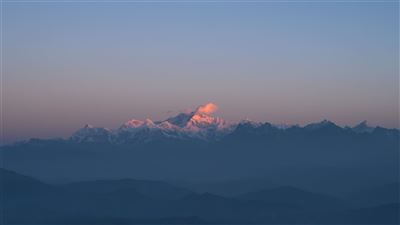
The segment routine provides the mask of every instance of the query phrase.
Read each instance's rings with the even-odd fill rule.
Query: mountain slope
[[[249,200],[258,201],[269,204],[290,205],[294,207],[305,210],[322,211],[326,211],[337,210],[345,208],[346,204],[341,200],[337,198],[327,195],[323,194],[315,193],[292,187],[288,186],[282,186],[277,188],[260,190],[261,191],[252,192],[248,193],[238,196],[238,198],[243,199]]]
[[[49,185],[35,179],[12,172],[1,169],[0,174],[3,178],[2,185],[9,184],[12,188],[2,189],[2,194],[8,198],[1,203],[9,224],[127,224],[173,224],[190,223],[213,224],[224,223],[247,224],[251,223],[266,224],[322,224],[343,223],[350,224],[369,223],[382,224],[398,222],[399,208],[398,204],[388,204],[371,207],[347,210],[344,206],[339,210],[321,212],[321,210],[314,207],[307,207],[311,204],[318,204],[321,208],[332,203],[332,198],[290,187],[286,187],[251,193],[244,195],[240,198],[229,198],[207,193],[199,194],[195,193],[181,194],[172,198],[166,198],[158,193],[170,194],[172,190],[182,191],[163,182],[138,180],[106,180],[90,182],[82,182],[63,185]]]
[[[379,127],[375,128],[368,126],[366,120],[351,128],[347,127],[343,128],[328,120],[323,120],[319,122],[308,124],[303,127],[286,125],[275,125],[268,123],[258,123],[247,120],[237,123],[231,123],[212,115],[218,108],[214,103],[208,103],[198,107],[193,111],[185,113],[179,113],[178,115],[159,121],[131,119],[123,124],[115,130],[87,125],[75,132],[70,138],[70,140],[79,143],[105,143],[120,144],[158,142],[170,139],[177,140],[191,140],[195,139],[205,141],[217,141],[229,135],[233,134],[232,138],[244,138],[253,139],[263,135],[274,135],[279,136],[286,133],[290,133],[301,132],[303,135],[314,136],[324,141],[327,136],[348,136],[348,134],[357,134],[361,135],[373,133],[391,132],[383,130]],[[398,133],[398,129],[393,132]]]
[[[143,120],[132,119],[123,124],[118,129],[113,130],[86,125],[74,133],[70,138],[70,140],[80,143],[87,142],[107,142],[121,144],[125,143],[157,141],[167,139],[190,139],[213,140],[232,130],[233,126],[222,119],[210,115],[217,110],[217,106],[212,103],[208,103],[198,107],[195,111],[187,113],[181,113],[174,117],[171,117],[165,120],[155,122],[150,119]]]
[[[130,179],[123,179],[119,180],[101,180],[80,182],[70,183],[63,186],[65,188],[70,191],[83,193],[87,193],[106,194],[120,192],[118,191],[133,190],[142,195],[146,196],[150,198],[155,198],[169,200],[178,199],[192,193],[191,191],[183,188],[179,188],[171,185],[167,183],[159,181],[140,180]]]

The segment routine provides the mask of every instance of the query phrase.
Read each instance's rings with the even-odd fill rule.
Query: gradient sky
[[[132,118],[158,120],[207,102],[215,102],[219,107],[218,116],[235,121],[246,118],[276,123],[303,124],[328,118],[340,125],[353,125],[363,120],[369,120],[370,124],[388,127],[399,127],[398,113],[399,109],[399,16],[397,1],[348,3],[342,2],[235,3],[231,2],[185,3],[110,3],[98,3],[57,2],[49,3],[6,1],[3,5],[3,109],[4,140],[8,142],[33,137],[66,137],[86,123],[113,128]]]

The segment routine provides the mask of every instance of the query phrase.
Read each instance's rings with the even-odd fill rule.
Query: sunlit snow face
[[[198,107],[196,111],[196,113],[209,114],[213,113],[214,112],[218,109],[218,106],[213,103],[208,103]]]

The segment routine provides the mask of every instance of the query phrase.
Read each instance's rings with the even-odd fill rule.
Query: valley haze
[[[207,103],[196,108],[193,112],[181,113],[162,121],[142,120],[131,119],[114,130],[86,125],[66,139],[32,139],[2,147],[4,167],[40,178],[57,181],[102,178],[131,178],[189,180],[226,180],[268,176],[276,172],[275,176],[292,170],[298,172],[310,170],[314,173],[322,173],[323,169],[342,171],[348,169],[350,173],[361,173],[363,179],[371,178],[386,181],[397,181],[398,165],[399,130],[379,127],[370,127],[365,121],[354,127],[340,127],[330,121],[326,120],[301,127],[297,125],[289,126],[276,125],[245,120],[238,123],[231,123],[210,114],[218,108],[214,103]],[[316,167],[322,169],[313,171]]]
[[[244,120],[238,123],[231,123],[211,115],[218,107],[211,102],[198,107],[192,112],[182,113],[161,121],[131,119],[114,130],[86,125],[66,139],[33,139],[4,146],[0,149],[4,167],[0,170],[1,180],[2,202],[6,220],[11,224],[115,224],[295,224],[395,224],[399,222],[400,203],[399,198],[399,130],[379,127],[371,127],[364,121],[353,127],[340,127],[330,121],[326,120],[301,127],[297,125],[285,126]]]
[[[297,125],[285,126],[244,120],[238,123],[230,123],[211,114],[219,108],[211,102],[198,107],[192,112],[181,113],[161,121],[131,119],[116,129],[111,129],[86,125],[66,139],[32,139],[1,147],[2,165],[0,182],[6,219],[11,224],[111,224],[299,224],[398,224],[400,216],[399,175],[399,150],[400,130],[377,127],[371,127],[364,121],[353,127],[341,127],[330,121],[326,120],[301,127]]]

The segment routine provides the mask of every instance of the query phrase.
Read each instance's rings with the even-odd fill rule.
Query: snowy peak
[[[121,128],[137,128],[143,126],[144,122],[144,121],[139,120],[135,119],[132,119],[128,121],[121,126]]]
[[[161,122],[169,122],[169,123],[179,127],[182,128],[186,126],[186,125],[193,116],[194,114],[194,112],[190,113],[181,113],[174,117],[169,118],[166,120]]]
[[[204,114],[209,115],[216,111],[217,111],[218,107],[213,103],[208,103],[203,105],[202,105],[197,108],[195,112],[195,114]]]
[[[164,121],[160,122],[156,125],[160,128],[166,130],[177,130],[181,127],[179,127],[173,124],[168,121]]]
[[[238,125],[238,126],[243,127],[256,128],[262,126],[262,123],[253,121],[249,119],[245,119],[245,120],[240,121]]]
[[[120,129],[134,129],[147,127],[148,128],[156,128],[156,124],[150,119],[147,119],[143,121],[135,119],[132,119],[128,121],[121,126]]]
[[[208,129],[212,128],[217,130],[226,128],[227,122],[220,118],[211,116],[211,113],[215,112],[217,110],[217,106],[213,103],[209,103],[202,106],[198,107],[196,111],[193,114],[187,123],[185,127],[186,129],[194,131],[204,129]]]
[[[188,122],[184,128],[191,131],[198,131],[203,129],[207,129],[220,130],[226,128],[227,124],[223,119],[219,118],[215,118],[205,114],[196,114],[192,116],[192,117]]]
[[[213,103],[207,103],[196,108],[196,110],[192,112],[188,113],[181,113],[174,117],[172,117],[166,120],[168,122],[183,129],[184,131],[191,132],[203,132],[207,130],[220,130],[224,129],[228,126],[227,122],[220,118],[214,117],[210,115],[219,108]]]
[[[156,124],[150,119],[147,118],[143,123],[143,127],[144,126],[151,128],[156,128]]]
[[[328,120],[325,119],[321,121],[320,122],[308,124],[308,125],[303,128],[305,128],[311,130],[316,130],[322,128],[326,128],[330,127],[337,128],[341,128],[334,123]]]
[[[367,133],[371,132],[376,128],[368,126],[368,124],[366,120],[365,120],[363,121],[357,125],[352,128],[352,130],[358,133],[363,133],[367,132]]]
[[[94,128],[92,125],[88,124],[87,124],[82,128],[85,129],[89,129]]]
[[[283,132],[292,132],[294,127],[296,132],[306,131],[311,134],[327,134],[331,135],[346,130],[350,130],[355,133],[359,133],[370,132],[380,130],[377,128],[369,127],[366,121],[364,121],[350,129],[348,128],[344,129],[329,120],[323,120],[319,122],[309,124],[303,127],[286,125],[275,125],[268,123],[255,122],[248,120],[244,120],[238,123],[230,123],[220,118],[211,115],[219,108],[211,102],[198,107],[191,112],[178,114],[165,120],[157,121],[153,121],[149,119],[142,120],[132,119],[126,122],[116,129],[112,130],[100,127],[95,127],[88,124],[74,133],[69,139],[76,142],[99,142],[122,143],[150,142],[155,140],[174,139],[196,139],[208,141],[219,140],[229,134],[234,133],[238,135],[247,134],[251,135],[276,133]]]
[[[108,141],[111,134],[111,132],[109,129],[100,127],[94,127],[88,124],[87,123],[84,127],[76,131],[70,138],[72,140],[78,142],[106,142]]]
[[[154,138],[161,138],[165,137],[172,138],[189,138],[208,139],[211,137],[221,136],[220,133],[225,132],[228,125],[229,124],[220,118],[212,117],[211,114],[217,110],[217,106],[212,103],[207,103],[196,108],[193,112],[187,113],[181,113],[174,117],[161,121],[154,122],[149,119],[143,120],[145,121],[134,119],[130,120],[125,123],[118,129],[112,132],[112,140],[118,143],[125,142],[130,142],[134,140],[144,140],[148,141]]]

